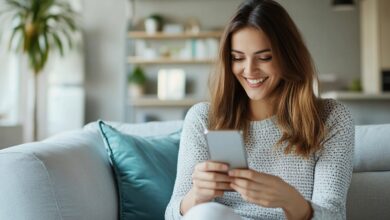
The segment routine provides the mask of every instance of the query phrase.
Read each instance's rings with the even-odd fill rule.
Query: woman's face
[[[270,42],[268,38],[264,32],[250,27],[246,27],[233,33],[231,43],[232,71],[246,92],[251,101],[267,101],[270,97],[279,83],[281,74],[275,58],[273,55]]]

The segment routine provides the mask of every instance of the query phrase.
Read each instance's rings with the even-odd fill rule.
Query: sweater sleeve
[[[194,105],[188,112],[185,118],[181,137],[178,158],[177,173],[172,196],[170,201],[166,209],[165,216],[165,220],[178,220],[182,218],[180,211],[180,205],[183,198],[192,187],[192,175],[195,165],[200,162],[208,159],[208,152],[205,139],[203,135],[204,131],[207,127],[208,104],[204,103],[199,103],[201,104]]]
[[[311,203],[314,212],[313,215],[313,219],[317,220],[328,219],[339,220],[346,219],[346,202],[348,189],[351,181],[353,168],[354,129],[353,119],[347,108],[342,105],[335,102],[335,104],[330,112],[327,122],[328,134],[325,140],[323,149],[318,155],[315,169],[313,193]]]

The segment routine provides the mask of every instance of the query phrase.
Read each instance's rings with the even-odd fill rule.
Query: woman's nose
[[[246,75],[250,75],[257,71],[257,67],[254,62],[253,60],[248,59],[245,64],[244,69],[244,74]]]

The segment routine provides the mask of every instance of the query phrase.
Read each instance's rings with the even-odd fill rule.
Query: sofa
[[[39,142],[29,143],[10,147],[0,151],[0,220],[65,220],[69,219],[86,220],[118,220],[118,198],[113,171],[110,165],[103,141],[99,132],[97,123],[90,123],[82,129],[60,134]],[[347,204],[347,218],[356,220],[363,219],[390,219],[390,124],[374,125],[356,126],[356,133],[354,165],[354,171],[351,186],[349,190]],[[136,124],[109,123],[121,132],[146,136],[166,134],[176,131],[182,126],[182,121],[167,121]]]

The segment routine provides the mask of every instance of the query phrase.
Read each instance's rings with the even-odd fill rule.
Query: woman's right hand
[[[229,168],[227,164],[209,161],[205,161],[200,163],[195,166],[194,171],[192,175],[192,181],[193,185],[191,189],[183,199],[181,205],[181,213],[183,214],[187,212],[190,208],[196,205],[203,203],[208,202],[217,197],[223,196],[225,190],[232,190],[230,183],[232,178],[227,175]]]

